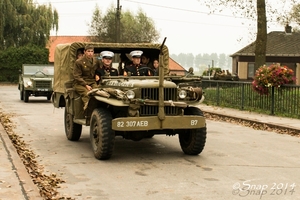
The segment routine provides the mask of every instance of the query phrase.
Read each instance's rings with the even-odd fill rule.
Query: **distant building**
[[[291,69],[295,72],[296,80],[296,84],[300,85],[300,32],[292,32],[290,26],[286,26],[284,31],[277,31],[271,32],[267,34],[266,63],[268,65],[274,63],[278,63],[282,65],[285,65]],[[255,72],[255,50],[256,42],[254,42],[231,55],[232,59],[232,72],[237,73],[240,79],[249,80],[253,79]]]

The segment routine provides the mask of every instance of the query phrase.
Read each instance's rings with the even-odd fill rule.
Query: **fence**
[[[284,85],[278,88],[270,87],[268,95],[261,95],[255,92],[252,88],[251,82],[229,81],[202,80],[202,86],[204,93],[205,99],[204,103],[217,106],[234,108],[236,109],[245,110],[268,114],[294,118],[300,118],[300,86],[296,85]]]

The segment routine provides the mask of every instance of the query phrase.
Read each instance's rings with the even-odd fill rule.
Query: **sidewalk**
[[[18,154],[17,154],[16,150],[8,136],[3,127],[0,123],[0,164],[0,200],[12,200],[16,199],[21,200],[38,200],[42,199],[39,193],[37,186],[34,184]]]
[[[14,199],[23,200],[37,200],[42,199],[39,194],[38,188],[32,181],[14,147],[6,132],[0,124],[0,167],[0,200],[10,200]],[[211,106],[207,106],[202,104],[198,107],[203,111],[209,113],[213,113],[230,117],[249,120],[264,123],[296,130],[300,134],[300,119],[296,119],[286,118],[274,116],[263,114],[259,114],[251,112],[227,108],[223,108]]]
[[[230,117],[236,118],[243,119],[255,122],[268,124],[274,126],[279,127],[296,130],[300,135],[300,119],[287,118],[283,117],[274,116],[265,114],[260,114],[252,112],[247,111],[243,111],[235,109],[228,108],[224,108],[212,106],[209,106],[202,104],[198,106],[203,112],[212,113],[213,113]]]

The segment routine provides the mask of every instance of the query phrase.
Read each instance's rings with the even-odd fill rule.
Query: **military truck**
[[[23,63],[21,72],[19,75],[19,81],[18,88],[20,91],[20,100],[24,100],[24,102],[28,102],[29,101],[29,97],[33,96],[37,97],[44,96],[50,101],[53,90],[54,65],[48,64],[24,64]]]
[[[64,114],[64,119],[65,133],[68,140],[77,141],[81,138],[82,126],[90,126],[89,131],[91,145],[96,158],[102,160],[108,159],[112,156],[115,142],[115,137],[118,136],[136,141],[146,138],[150,138],[158,134],[163,134],[169,136],[173,136],[178,135],[181,148],[184,153],[190,155],[197,155],[201,153],[204,148],[206,140],[206,122],[201,110],[197,107],[203,98],[201,86],[201,78],[193,76],[169,76],[169,54],[167,46],[164,44],[132,43],[93,43],[76,42],[72,43],[57,45],[55,52],[54,73],[54,89],[52,101],[55,108],[65,107]],[[124,54],[128,56],[129,52],[136,50],[141,50],[152,58],[159,58],[160,63],[159,70],[159,76],[106,76],[102,77],[99,87],[89,92],[90,99],[86,110],[83,110],[83,103],[80,96],[73,90],[73,77],[72,72],[76,56],[76,52],[83,49],[87,44],[94,45],[95,56],[106,49],[115,53],[113,66],[118,67],[119,55]]]

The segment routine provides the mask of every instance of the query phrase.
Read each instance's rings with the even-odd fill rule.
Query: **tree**
[[[299,26],[300,24],[300,4],[297,4],[293,6],[291,11],[288,16],[290,20],[296,22]],[[286,25],[289,21],[286,21],[288,22],[285,22]]]
[[[244,1],[236,0],[203,0],[204,4],[210,8],[214,13],[216,9],[221,10],[223,8],[219,8],[224,6],[230,9],[233,9],[233,13],[236,15],[242,15],[247,18],[252,19],[257,19],[257,28],[255,52],[255,68],[258,69],[258,67],[264,65],[266,61],[266,55],[267,33],[267,13],[266,9],[268,9],[268,21],[273,21],[273,19],[277,19],[285,15],[281,15],[285,10],[281,9],[285,6],[283,5],[296,2],[295,0],[283,1],[278,0],[275,2],[273,1],[266,5],[265,0],[248,0]],[[282,4],[282,6],[279,5]]]
[[[50,35],[50,30],[52,29],[58,31],[58,14],[56,10],[53,10],[51,4],[47,5],[40,5],[34,4],[32,0],[1,0],[0,5],[0,50],[3,50],[9,47],[18,47],[27,45],[34,44],[41,47],[45,47],[49,39]]]
[[[121,21],[120,22],[120,42],[128,43],[131,42],[153,42],[157,41],[159,37],[159,33],[155,28],[153,20],[147,17],[147,16],[141,9],[137,11],[137,15],[134,15],[128,10],[124,12],[121,12],[120,17]],[[98,6],[97,5],[93,13],[92,19],[89,25],[90,27],[88,32],[92,36],[94,36],[94,41],[105,42],[116,42],[117,37],[116,33],[118,33],[116,25],[116,10],[112,5],[103,16]]]

